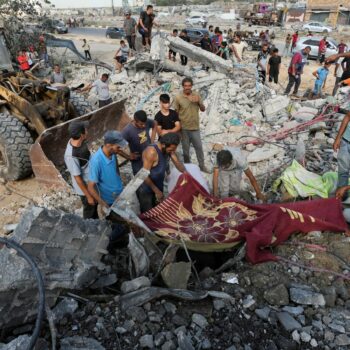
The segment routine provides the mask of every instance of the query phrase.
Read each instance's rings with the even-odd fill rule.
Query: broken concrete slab
[[[262,161],[273,158],[275,156],[280,153],[281,153],[281,149],[277,147],[268,145],[263,146],[263,147],[255,149],[253,152],[248,155],[247,160],[249,163],[253,163]]]
[[[90,338],[79,336],[72,336],[74,337],[69,337],[61,339],[60,344],[60,349],[63,350],[83,350],[81,349],[88,350],[105,350],[105,348],[96,340],[92,338]]]
[[[299,109],[293,112],[292,112],[291,116],[297,121],[300,122],[304,122],[312,120],[318,113],[318,109],[310,107],[304,106]]]
[[[290,288],[290,299],[294,302],[298,304],[306,305],[323,306],[326,304],[324,296],[322,294],[309,290],[298,288]]]
[[[292,317],[289,313],[285,312],[278,312],[277,315],[277,317],[283,327],[286,331],[291,332],[295,330],[296,329],[300,329],[302,328],[301,324]]]
[[[191,274],[191,262],[179,262],[177,263],[172,263],[165,266],[161,273],[163,280],[167,287],[177,289],[187,289],[188,280]]]
[[[14,232],[9,238],[20,244],[36,261],[45,281],[46,299],[50,308],[54,305],[60,292],[64,289],[81,289],[89,286],[100,276],[108,273],[108,268],[101,261],[101,257],[107,253],[106,248],[109,242],[109,237],[111,230],[109,223],[97,220],[86,220],[74,214],[68,214],[55,210],[49,210],[38,207],[32,207],[26,211]],[[11,250],[4,247],[0,251],[0,263],[3,272],[0,281],[0,328],[9,327],[28,322],[36,315],[38,299],[36,282],[29,266],[25,261]]]
[[[265,116],[268,118],[274,117],[275,116],[280,112],[286,109],[290,102],[290,100],[287,96],[279,95],[275,97],[270,99],[265,102],[264,107]]]
[[[52,310],[53,318],[54,322],[57,322],[67,315],[72,315],[78,308],[78,303],[75,299],[71,298],[65,298],[59,302]]]

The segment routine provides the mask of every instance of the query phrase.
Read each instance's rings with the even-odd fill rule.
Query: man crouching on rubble
[[[91,155],[86,142],[88,122],[77,121],[73,121],[69,126],[70,139],[67,145],[64,157],[65,163],[69,172],[70,172],[73,188],[80,197],[83,205],[83,215],[84,219],[98,219],[97,209],[97,205],[93,196],[88,191],[87,185],[89,170],[89,160]]]
[[[160,141],[156,144],[152,144],[145,149],[143,153],[143,168],[150,171],[149,175],[139,189],[138,188],[137,194],[140,204],[141,214],[151,209],[164,199],[163,191],[167,161],[167,157],[170,157],[176,168],[182,173],[186,171],[185,167],[179,160],[175,152],[180,142],[180,136],[176,133],[168,133],[163,135]]]
[[[226,198],[230,196],[241,196],[243,200],[249,201],[248,193],[242,192],[241,187],[242,173],[244,172],[248,178],[256,193],[257,198],[265,202],[267,197],[262,193],[255,177],[249,168],[246,160],[240,149],[235,147],[224,147],[221,145],[215,145],[215,150],[220,150],[217,154],[217,164],[214,168],[213,177],[213,194],[215,197]]]

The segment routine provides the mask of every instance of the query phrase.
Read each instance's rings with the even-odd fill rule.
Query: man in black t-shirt
[[[267,74],[269,77],[269,82],[275,81],[273,82],[276,84],[278,83],[278,79],[280,68],[281,62],[281,58],[278,54],[278,49],[276,48],[275,47],[272,51],[271,56],[268,61],[267,70]]]
[[[188,35],[187,30],[183,29],[185,30],[182,30],[179,37],[183,40],[187,42],[190,42],[190,39]],[[187,56],[183,55],[180,55],[181,63],[181,64],[185,66],[186,65],[187,65],[188,60]]]
[[[211,52],[213,52],[213,47],[208,33],[204,33],[204,37],[200,40],[200,44],[202,49]]]
[[[152,5],[148,5],[146,9],[146,11],[141,12],[138,27],[139,25],[139,32],[142,36],[142,42],[143,46],[151,46],[151,42],[152,30],[153,24],[155,24],[154,20],[155,16],[153,12],[153,7]]]
[[[167,94],[161,94],[160,97],[160,110],[155,116],[155,120],[157,123],[157,129],[158,137],[160,138],[168,133],[179,133],[181,129],[181,126],[178,114],[175,110],[170,109],[170,96]]]

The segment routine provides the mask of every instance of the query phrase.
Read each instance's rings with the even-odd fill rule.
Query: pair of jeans
[[[276,84],[278,83],[278,79],[279,73],[278,71],[273,71],[271,72],[270,70],[269,77],[269,82],[275,81],[273,82]]]
[[[85,57],[87,60],[91,60],[91,58],[92,60],[91,55],[89,50],[84,50],[85,56]]]
[[[348,184],[350,172],[350,142],[349,142],[344,139],[342,139],[340,145],[340,146],[337,157],[338,167],[338,184],[337,186],[338,188],[349,185]]]
[[[97,204],[93,205],[91,205],[89,204],[87,199],[86,196],[80,196],[81,201],[83,205],[83,218],[86,219],[98,219]]]
[[[204,169],[205,165],[203,149],[201,138],[199,130],[188,130],[182,129],[181,133],[182,139],[182,145],[183,151],[184,163],[190,163],[190,145],[192,144],[195,150],[198,162],[201,169],[201,170]]]
[[[134,35],[127,35],[126,38],[130,49],[135,50],[136,50],[135,47],[135,40],[136,36]]]
[[[293,76],[293,75],[289,73],[289,81],[287,87],[285,91],[285,94],[289,94],[294,84],[294,89],[293,94],[297,94],[299,86],[300,86],[301,81],[301,77],[302,76],[298,75]]]
[[[143,213],[144,213],[150,210],[157,205],[157,201],[154,192],[145,191],[142,187],[139,187],[139,188],[136,192],[139,201],[140,207],[140,212]]]

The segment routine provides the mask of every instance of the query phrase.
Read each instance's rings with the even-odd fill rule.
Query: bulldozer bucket
[[[63,172],[65,171],[64,156],[65,151],[69,138],[68,126],[74,120],[89,121],[88,138],[88,143],[102,139],[104,134],[108,130],[121,130],[130,120],[125,110],[125,98],[85,115],[47,129],[39,136],[31,148],[30,155],[33,171],[38,181],[42,184],[48,187],[65,190],[69,187],[68,183],[64,180]]]

